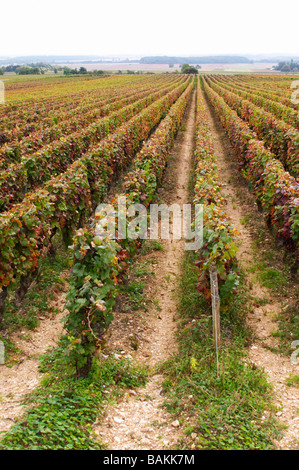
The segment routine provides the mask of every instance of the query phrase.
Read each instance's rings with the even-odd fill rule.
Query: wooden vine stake
[[[3,342],[1,340],[0,343],[0,365],[4,365],[5,363],[5,347]]]
[[[210,279],[211,291],[212,307],[213,329],[213,337],[216,351],[217,367],[217,377],[219,374],[219,369],[218,352],[220,345],[221,341],[220,328],[220,300],[218,286],[217,268],[214,265],[210,267]]]

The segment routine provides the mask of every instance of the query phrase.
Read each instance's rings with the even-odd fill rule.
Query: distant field
[[[87,75],[73,76],[67,76],[60,74],[48,73],[50,74],[21,76],[13,74],[5,74],[1,79],[5,84],[5,102],[18,101],[23,101],[29,99],[35,99],[39,100],[46,97],[56,96],[55,97],[81,92],[85,93],[95,88],[100,87],[104,89],[111,87],[116,90],[125,83],[131,83],[135,80],[139,81],[137,74],[135,77],[131,75],[122,77],[121,81],[115,77],[96,77]]]
[[[73,68],[78,68],[82,66],[89,70],[93,70],[98,69],[110,71],[112,72],[120,70],[124,71],[128,70],[135,71],[145,71],[158,72],[173,71],[179,68],[179,64],[175,64],[171,69],[167,64],[141,64],[137,62],[135,63],[98,63],[92,64],[76,63],[60,64]],[[251,64],[201,64],[201,71],[210,71],[230,72],[234,71],[239,72],[269,72],[276,63],[257,63]]]

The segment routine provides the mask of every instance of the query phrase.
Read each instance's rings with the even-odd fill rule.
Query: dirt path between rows
[[[139,315],[133,314],[130,321],[124,322],[124,314],[120,313],[116,316],[109,330],[109,340],[106,349],[111,351],[120,350],[123,357],[131,357],[139,363],[143,363],[150,367],[152,373],[146,386],[135,391],[129,391],[118,404],[106,407],[104,421],[94,424],[94,430],[104,444],[111,450],[142,450],[146,449],[155,450],[168,449],[178,442],[183,433],[182,424],[171,416],[162,406],[164,399],[162,386],[164,378],[157,370],[157,366],[162,363],[176,351],[175,333],[176,329],[176,304],[177,300],[175,294],[178,286],[180,270],[180,264],[184,250],[184,240],[175,240],[171,235],[169,240],[160,240],[164,250],[152,252],[140,257],[139,262],[150,262],[154,270],[154,276],[150,279],[145,288],[146,296],[152,300],[150,307]],[[180,205],[188,203],[188,188],[194,144],[195,116],[195,92],[186,111],[182,124],[182,128],[177,137],[170,158],[170,162],[164,180],[163,188],[159,190],[159,203],[165,202],[168,206],[175,203]],[[130,345],[130,340],[133,336],[138,339],[138,348],[135,352]]]
[[[60,320],[65,316],[64,309],[66,290],[66,286],[64,292],[57,294],[55,299],[51,303],[51,308],[58,309],[59,313],[55,317],[41,318],[39,326],[35,330],[30,332],[23,330],[13,334],[10,338],[12,341],[22,352],[18,358],[17,364],[10,366],[4,364],[0,365],[0,431],[8,431],[17,420],[23,413],[23,407],[21,403],[25,396],[34,390],[39,384],[42,375],[39,371],[39,358],[47,349],[56,345],[59,338],[63,331],[63,325]]]
[[[276,300],[266,288],[259,283],[255,276],[246,269],[251,266],[255,256],[252,247],[252,243],[254,239],[254,231],[240,222],[249,214],[254,214],[255,220],[262,221],[262,216],[259,212],[253,195],[249,192],[237,166],[235,153],[221,124],[211,107],[208,105],[210,124],[215,136],[215,150],[218,157],[217,165],[219,169],[220,180],[224,188],[223,192],[227,199],[226,211],[231,218],[234,225],[240,233],[238,261],[246,273],[248,285],[250,285],[251,293],[255,298],[268,299],[267,303],[252,309],[248,321],[253,331],[255,339],[249,351],[249,359],[259,367],[264,369],[273,388],[276,399],[276,404],[279,408],[276,414],[283,425],[288,427],[284,432],[284,438],[276,443],[278,449],[286,450],[293,449],[299,449],[299,392],[298,387],[290,387],[285,383],[291,372],[298,375],[299,365],[292,364],[291,359],[270,351],[268,347],[276,347],[276,339],[272,334],[278,327],[276,316],[282,309],[281,300]],[[265,250],[269,240],[265,238]]]

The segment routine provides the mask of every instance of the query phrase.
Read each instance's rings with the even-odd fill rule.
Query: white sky
[[[218,54],[244,54],[270,53],[299,55],[298,38],[299,0],[252,0],[245,2],[241,0],[196,0],[150,0],[145,2],[134,0],[51,0],[47,2],[40,0],[1,0],[0,13],[0,56],[11,55],[74,55],[79,54],[112,55],[195,55]]]

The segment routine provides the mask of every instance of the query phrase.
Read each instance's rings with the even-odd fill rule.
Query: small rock
[[[198,436],[197,435],[196,433],[192,433],[191,436],[192,439],[194,439]]]
[[[179,421],[177,420],[174,421],[170,424],[174,427],[179,427],[180,425]]]
[[[117,423],[119,423],[119,424],[123,422],[123,419],[118,417],[114,417],[114,421]]]

